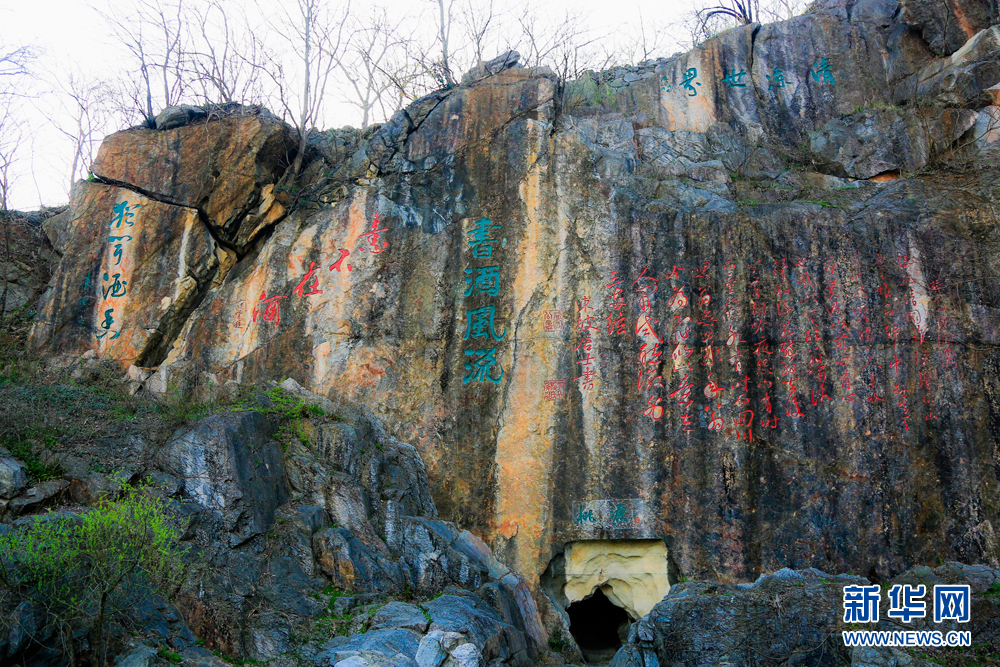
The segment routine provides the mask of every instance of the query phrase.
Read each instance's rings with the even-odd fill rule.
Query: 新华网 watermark
[[[845,646],[922,647],[971,647],[971,631],[914,630],[892,631],[868,630],[845,630],[843,634]],[[933,592],[933,623],[949,621],[964,623],[970,622],[971,591],[969,585],[935,585]],[[865,586],[853,585],[843,587],[844,623],[877,623],[879,619],[879,606],[881,599],[881,588],[877,585]],[[896,584],[888,592],[890,607],[886,613],[888,618],[907,623],[927,616],[926,587],[922,585]]]

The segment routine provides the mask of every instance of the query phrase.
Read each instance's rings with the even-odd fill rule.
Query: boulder
[[[865,110],[851,116],[832,121],[810,135],[810,148],[814,156],[837,176],[861,179],[892,171],[914,171],[925,166],[932,155],[947,150],[976,122],[977,113],[966,110],[943,110],[924,109],[924,113],[905,112],[899,108]]]
[[[463,636],[477,648],[481,655],[482,665],[495,660],[508,665],[525,666],[532,664],[532,657],[524,632],[506,623],[482,600],[472,593],[459,594],[455,593],[441,596],[424,604],[423,608],[429,613],[431,620],[429,627],[431,631],[439,630],[445,633],[456,633]],[[459,659],[471,660],[472,656],[467,649],[460,654]],[[454,658],[456,647],[447,649],[450,657]]]
[[[139,645],[121,654],[115,664],[115,667],[150,667],[156,664],[157,651],[149,646]]]
[[[0,460],[0,499],[8,499],[12,498],[22,491],[27,485],[27,476],[22,465],[16,460],[10,457],[2,457]]]
[[[419,633],[424,633],[427,629],[429,622],[420,608],[410,604],[394,601],[387,604],[378,610],[371,618],[368,631],[400,628],[412,630]]]
[[[454,656],[454,651],[461,646],[468,645],[465,635],[454,632],[446,632],[439,630],[431,630],[421,640],[415,658],[418,667],[440,667],[450,656]]]
[[[230,544],[235,545],[267,530],[272,522],[276,508],[286,500],[289,491],[284,469],[280,445],[271,438],[272,428],[260,412],[233,412],[213,415],[190,426],[178,430],[155,456],[159,469],[183,481],[184,495],[205,508],[219,513]]]
[[[134,189],[164,203],[195,209],[203,216],[216,235],[227,243],[234,243],[253,209],[259,206],[264,185],[277,183],[295,152],[295,139],[290,127],[268,116],[247,114],[227,116],[208,122],[163,131],[140,129],[130,130],[110,135],[102,144],[92,169],[99,178]],[[253,234],[248,232],[242,236],[244,244],[249,242]],[[249,224],[260,225],[260,215]],[[182,109],[174,115],[179,119]]]
[[[382,591],[401,592],[404,587],[403,575],[397,563],[393,562],[389,556],[370,549],[365,545],[347,529],[326,528],[316,533],[312,539],[313,551],[316,560],[323,573],[330,577],[334,586],[342,590],[362,592],[378,592]]]
[[[914,656],[899,648],[867,646],[863,647],[854,647],[851,651],[850,667],[931,667],[940,664]]]
[[[445,665],[459,667],[482,667],[484,664],[482,652],[474,643],[465,643],[458,646],[449,652]]]
[[[945,106],[962,107],[975,109],[993,103],[992,89],[1000,83],[1000,25],[976,33],[957,51],[949,57],[933,61],[920,70],[904,88],[910,88],[909,94],[916,99]]]
[[[182,126],[188,123],[189,119],[187,112],[179,106],[169,106],[161,111],[154,119],[155,130],[167,130]]]
[[[71,230],[70,224],[72,217],[70,210],[67,208],[61,212],[46,219],[42,224],[43,229],[48,239],[51,246],[59,256],[63,255],[70,240]],[[75,189],[80,186],[78,182],[72,187]],[[71,193],[70,200],[74,198]]]
[[[427,594],[442,590],[446,585],[455,585],[473,591],[489,579],[490,564],[478,550],[471,549],[459,539],[459,534],[453,524],[420,517],[403,517],[402,541],[398,547],[403,561],[409,572],[409,578],[414,590]]]
[[[932,0],[899,0],[903,20],[909,25],[919,30],[933,52],[943,57],[949,55],[961,48],[975,33],[988,27],[995,22],[999,12],[996,0],[956,0],[946,3],[936,2]]]
[[[44,209],[38,212],[24,213],[16,211],[0,210],[0,241],[5,249],[0,257],[0,314],[8,318],[17,311],[31,315],[39,297],[44,291],[59,258],[50,244],[43,229],[46,221],[64,215],[52,209]]]
[[[420,643],[420,635],[412,630],[400,629],[380,629],[349,637],[337,637],[324,644],[314,658],[314,664],[318,667],[332,666],[343,660],[356,656],[365,657],[365,653],[376,653],[390,659],[400,655],[407,659],[401,664],[412,664]]]
[[[482,61],[473,68],[463,75],[461,82],[464,85],[472,84],[489,76],[497,74],[503,71],[517,66],[520,55],[517,51],[509,50],[488,61]]]
[[[761,659],[776,664],[795,658],[796,664],[823,664],[821,657],[848,662],[847,650],[836,633],[843,611],[843,587],[849,585],[868,585],[868,581],[857,577],[828,575],[817,570],[796,571],[784,569],[770,575],[762,575],[755,583],[741,585],[700,582],[676,584],[662,601],[631,627],[627,643],[620,649],[611,664],[615,667],[660,663],[727,664],[737,667],[755,664]]]
[[[34,511],[59,500],[69,488],[70,484],[66,479],[55,479],[38,483],[29,488],[20,495],[12,499],[7,506],[7,513],[11,516],[16,516],[30,511]]]

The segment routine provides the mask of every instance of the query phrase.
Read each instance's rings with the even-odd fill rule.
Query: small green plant
[[[159,656],[164,659],[174,664],[179,664],[182,660],[181,655],[168,649],[164,647],[158,651]]]
[[[984,595],[995,596],[1000,596],[1000,581],[995,581],[991,586],[991,587],[984,592]]]
[[[816,204],[821,206],[825,208],[838,208],[840,207],[829,201],[823,200],[799,200],[803,203],[807,203]]]
[[[52,464],[43,463],[35,454],[29,441],[25,438],[9,438],[0,441],[0,445],[9,450],[14,457],[23,463],[27,476],[34,482],[40,482],[58,478],[62,476],[62,467],[56,463]]]
[[[898,111],[901,109],[899,106],[893,105],[882,101],[878,101],[873,103],[865,105],[859,105],[855,106],[852,113],[856,114],[866,110]]]
[[[551,650],[561,653],[562,652],[569,648],[569,643],[563,638],[562,629],[558,627],[556,627],[549,636],[548,645]]]

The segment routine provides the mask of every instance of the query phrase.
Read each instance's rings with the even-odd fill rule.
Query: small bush
[[[125,620],[129,611],[137,602],[154,595],[170,595],[178,582],[182,568],[178,546],[179,532],[167,519],[162,501],[144,488],[127,488],[116,499],[103,501],[87,513],[77,517],[69,515],[53,520],[39,520],[23,530],[10,532],[0,538],[0,579],[18,598],[34,600],[44,608],[48,622],[55,625],[70,657],[75,653],[74,639],[92,633],[96,664],[104,664],[108,624]]]
[[[569,647],[569,644],[563,637],[561,628],[556,627],[549,636],[548,645],[551,650],[561,653]]]

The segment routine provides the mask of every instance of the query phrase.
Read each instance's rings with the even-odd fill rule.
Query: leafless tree
[[[601,37],[584,27],[580,15],[568,12],[559,20],[543,19],[538,12],[526,7],[517,21],[521,32],[521,38],[517,48],[521,55],[521,61],[528,66],[549,66],[563,79],[575,78],[585,69],[601,68],[606,63],[597,47]]]
[[[19,157],[20,150],[24,147],[27,136],[25,121],[16,114],[14,104],[11,103],[12,97],[0,98],[0,211],[8,210],[10,199],[11,190],[18,175],[13,168]]]
[[[157,109],[177,104],[184,95],[188,80],[186,69],[184,36],[185,30],[183,0],[135,0],[130,11],[119,14],[116,6],[102,14],[115,36],[127,50],[133,60],[130,69],[133,82],[130,88],[136,105],[142,110],[148,124],[153,122]]]
[[[409,18],[404,16],[393,19],[385,7],[374,7],[366,17],[352,19],[342,54],[337,59],[337,66],[349,84],[352,94],[348,96],[349,103],[358,108],[362,113],[361,128],[367,127],[372,121],[376,106],[384,119],[401,99],[412,82],[405,62],[410,52],[411,36],[405,33],[403,27]]]
[[[453,23],[453,11],[456,0],[433,0],[437,6],[437,37],[441,52],[441,59],[439,65],[439,72],[435,72],[435,77],[440,78],[439,83],[448,86],[453,86],[456,82],[452,72],[452,65],[449,53],[449,45]]]
[[[293,173],[300,174],[310,127],[320,119],[328,83],[342,55],[344,37],[350,9],[347,1],[333,11],[324,0],[297,0],[294,10],[285,9],[284,14],[273,27],[295,54],[295,61],[299,70],[300,95],[291,95],[291,87],[281,60],[271,51],[265,69],[278,90],[278,99],[286,116],[294,120],[299,139],[299,146],[293,165]]]
[[[808,4],[806,0],[712,0],[710,4],[697,7],[681,21],[691,33],[691,47],[726,29],[736,26],[787,20],[801,13]]]
[[[36,56],[34,51],[30,46],[8,47],[0,45],[0,77],[4,77],[4,80],[9,82],[13,77],[23,76],[28,74],[28,63]],[[0,83],[0,94],[4,94],[8,93],[9,83],[5,85]]]
[[[653,58],[666,56],[671,53],[671,49],[675,50],[676,44],[668,26],[655,19],[649,20],[639,11],[639,19],[637,23],[626,27],[615,35],[613,40],[604,43],[605,61],[611,66],[617,65],[634,64]]]
[[[500,22],[494,0],[483,0],[475,7],[471,3],[463,5],[460,9],[457,21],[464,34],[467,43],[471,50],[472,61],[470,64],[475,64],[497,54],[485,53],[485,47],[497,40],[491,39],[498,30]]]
[[[190,33],[187,39],[189,51],[182,56],[192,86],[201,86],[201,97],[204,102],[221,102],[256,103],[262,98],[261,66],[264,61],[264,47],[261,40],[255,38],[257,27],[252,26],[244,10],[222,0],[211,0],[190,8],[185,16],[185,27]]]
[[[3,285],[0,291],[0,321],[5,317],[8,283],[7,267],[11,265],[10,232],[11,219],[7,212],[9,208],[11,189],[17,176],[14,166],[26,141],[27,133],[24,119],[17,114],[23,105],[22,81],[30,75],[29,66],[35,56],[34,50],[29,47],[6,47],[0,44],[0,221],[3,225],[4,261]]]
[[[73,154],[69,171],[69,190],[80,178],[86,178],[100,142],[112,123],[115,94],[114,89],[108,81],[88,77],[80,73],[70,73],[63,82],[57,82],[59,93],[66,107],[66,122],[53,122],[54,127],[70,141],[73,148]]]

